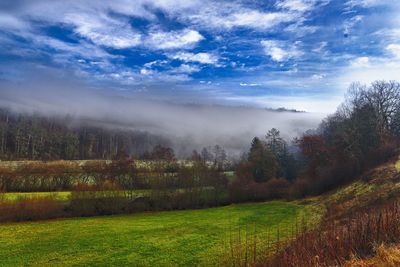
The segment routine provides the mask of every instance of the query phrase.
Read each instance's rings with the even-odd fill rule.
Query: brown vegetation
[[[373,257],[369,257],[365,259],[359,259],[355,257],[344,264],[343,267],[395,267],[400,266],[400,248],[398,245],[394,246],[389,246],[382,244],[375,248],[375,254]]]
[[[62,217],[66,216],[65,209],[65,203],[50,196],[43,198],[28,198],[20,199],[15,202],[0,201],[0,222],[23,221],[40,220],[56,218]]]
[[[400,204],[397,202],[377,206],[373,206],[357,213],[338,222],[327,222],[317,229],[310,232],[306,232],[302,234],[291,244],[271,259],[259,264],[259,266],[296,266],[300,267],[317,266],[341,266],[351,259],[355,255],[362,258],[368,256],[373,255],[375,245],[383,243],[392,244],[400,241]]]

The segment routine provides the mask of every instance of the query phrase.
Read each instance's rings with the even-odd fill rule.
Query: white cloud
[[[70,14],[66,16],[65,21],[75,26],[75,31],[80,35],[90,40],[96,44],[119,49],[133,47],[139,45],[141,42],[141,35],[133,30],[128,23],[105,16],[92,15],[86,14]]]
[[[150,75],[154,73],[153,71],[147,68],[144,68],[140,69],[140,74],[145,75]]]
[[[192,79],[186,74],[189,74],[196,71],[194,69],[190,70],[189,69],[184,67],[180,68],[174,68],[167,71],[163,71],[163,72],[157,70],[151,69],[145,67],[141,69],[140,68],[139,74],[140,72],[140,81],[143,85],[143,82],[151,83],[156,82],[161,82],[165,83],[174,82],[179,82],[188,81]]]
[[[312,81],[313,80],[318,80],[316,81],[324,79],[326,75],[324,74],[315,74],[311,76]]]
[[[362,7],[371,7],[381,5],[385,5],[394,3],[396,1],[390,0],[349,0],[346,2],[346,6],[351,7],[361,6]]]
[[[312,51],[316,53],[320,53],[324,52],[324,51],[328,44],[328,42],[324,41],[322,42],[320,42],[318,46],[312,50]]]
[[[191,73],[198,72],[202,69],[199,66],[186,64],[183,64],[178,67],[171,70],[171,73],[186,73],[190,74]]]
[[[155,60],[144,64],[144,67],[149,68],[153,67],[154,66],[163,66],[169,63],[169,61],[165,60]]]
[[[246,11],[238,13],[234,13],[229,16],[225,18],[221,18],[220,24],[226,28],[241,27],[246,27],[253,28],[266,29],[271,28],[281,23],[290,21],[292,20],[292,16],[286,13],[282,12],[269,12],[271,13],[260,12],[256,10],[252,10],[250,11]]]
[[[291,11],[296,11],[305,12],[310,10],[313,9],[316,3],[316,1],[314,0],[281,0],[283,1],[278,1],[276,4],[277,7],[290,10]]]
[[[218,62],[218,56],[217,56],[213,54],[203,52],[197,53],[184,52],[180,52],[175,54],[170,54],[166,55],[170,58],[186,62],[196,62],[204,64],[209,64],[216,65]]]
[[[284,50],[279,47],[274,44],[276,43],[271,43],[271,41],[263,41],[262,44],[264,46],[264,50],[267,55],[271,56],[272,59],[279,62],[284,60],[287,56],[287,54]]]
[[[378,38],[383,38],[393,40],[395,41],[400,40],[400,28],[392,28],[390,29],[386,29],[380,30],[374,33],[374,35],[378,35],[380,37]],[[400,22],[400,15],[399,17],[399,24]]]
[[[260,30],[273,29],[283,23],[292,21],[299,16],[285,12],[280,12],[272,11],[266,12],[251,8],[246,7],[239,1],[206,1],[201,5],[196,5],[184,12],[173,12],[172,15],[174,16],[180,21],[187,23],[191,23],[203,28],[220,31],[221,29],[226,30],[230,30],[238,27],[255,29],[256,30]]]
[[[347,35],[360,23],[364,20],[364,17],[360,15],[356,15],[348,19],[346,19],[343,23],[343,33]]]
[[[369,57],[359,57],[351,61],[351,66],[354,67],[368,67],[370,62],[369,59]]]
[[[270,29],[274,30],[282,24],[285,23],[297,22],[304,17],[305,12],[310,11],[319,6],[325,5],[331,1],[329,0],[279,0],[277,4],[278,11],[265,11],[251,7],[244,1],[227,1],[193,0],[189,1],[181,0],[177,1],[166,0],[152,1],[154,8],[163,10],[171,17],[175,18],[179,21],[186,23],[191,23],[203,28],[220,31],[221,29],[230,30],[238,27],[249,28],[257,30],[265,30]]]
[[[153,32],[149,34],[145,43],[148,46],[155,49],[160,49],[164,50],[182,48],[190,48],[205,38],[197,31],[188,29],[185,29],[180,31],[164,32]]]
[[[0,12],[0,29],[7,31],[24,30],[30,27],[29,26],[25,21],[24,21],[12,15]]]
[[[286,27],[285,31],[292,33],[299,37],[301,37],[306,36],[306,35],[315,33],[321,27],[315,26],[305,26],[302,21],[300,21],[297,23],[292,24],[287,27]]]
[[[389,44],[386,48],[388,51],[396,57],[400,59],[400,44]]]
[[[364,64],[355,64],[351,63],[347,68],[343,68],[337,78],[337,85],[342,88],[346,88],[353,82],[359,82],[363,83],[368,84],[376,80],[399,80],[400,66],[400,60],[393,58],[368,58],[368,65]],[[367,63],[367,60],[361,58],[361,63]]]
[[[302,51],[298,49],[296,44],[290,45],[282,41],[268,40],[264,40],[260,42],[262,46],[263,46],[265,54],[271,57],[274,61],[281,62],[286,61],[293,58],[298,58],[302,56],[303,52]]]
[[[52,57],[59,59],[63,57],[66,59],[71,58],[75,60],[76,57],[83,59],[89,59],[87,61],[92,63],[101,61],[109,67],[108,60],[114,58],[120,57],[115,55],[110,54],[101,48],[93,44],[83,41],[77,44],[64,42],[54,38],[45,36],[37,36],[33,34],[29,33],[25,33],[23,37],[33,42],[33,48],[29,48],[34,50],[36,54],[45,53],[49,53],[42,51],[44,47],[46,51],[49,48],[58,52]]]
[[[262,84],[256,83],[245,83],[241,82],[239,85],[243,87],[254,87],[259,86]]]

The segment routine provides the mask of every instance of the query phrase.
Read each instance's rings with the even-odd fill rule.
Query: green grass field
[[[317,222],[318,214],[313,206],[300,205],[292,202],[274,202],[234,205],[223,207],[200,210],[179,211],[133,214],[135,215],[68,219],[38,222],[4,224],[0,226],[0,266],[135,266],[175,266],[214,265],[218,264],[218,259],[226,249],[229,237],[239,227],[256,224],[260,232],[266,230],[271,231],[272,235],[276,234],[278,226],[282,234],[285,228],[289,229],[297,219],[305,218],[310,221]]]

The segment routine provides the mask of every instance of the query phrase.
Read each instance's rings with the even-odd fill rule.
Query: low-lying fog
[[[145,131],[168,138],[178,153],[182,152],[187,153],[193,149],[199,149],[204,146],[222,145],[231,155],[237,155],[247,149],[253,137],[258,136],[263,137],[268,130],[274,127],[279,129],[283,137],[289,140],[307,130],[317,126],[323,115],[319,114],[294,112],[280,112],[252,107],[244,107],[208,104],[189,104],[175,103],[165,100],[153,100],[113,94],[109,91],[90,89],[66,83],[63,85],[51,83],[18,83],[0,82],[0,107],[8,108],[16,112],[36,113],[47,116],[61,116],[70,115],[76,119],[76,123],[84,121],[103,127],[128,129]]]

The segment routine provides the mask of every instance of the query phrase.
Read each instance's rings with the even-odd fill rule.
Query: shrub
[[[290,189],[290,197],[295,198],[303,198],[307,195],[310,194],[311,185],[311,181],[303,177],[299,177],[301,178],[296,179],[294,183],[292,185]]]
[[[288,197],[289,193],[290,184],[286,179],[282,178],[274,178],[266,182],[265,188],[266,186],[266,193],[267,199],[279,199]]]
[[[119,190],[119,188],[109,182],[105,182],[104,184],[100,185],[94,185],[78,184],[74,189],[71,194],[70,198],[70,202],[68,210],[72,215],[77,216],[84,216],[107,215],[123,213],[129,209],[129,200],[123,195],[123,191]]]
[[[286,179],[282,178],[273,178],[266,182],[258,183],[253,181],[249,181],[242,179],[238,179],[232,183],[229,187],[229,193],[231,201],[236,203],[240,202],[251,201],[262,201],[274,199],[285,198],[289,197],[290,183]]]
[[[65,209],[65,204],[61,201],[58,200],[54,197],[51,196],[43,198],[21,198],[15,201],[0,200],[0,222],[22,221],[41,220],[62,217],[66,216]]]

